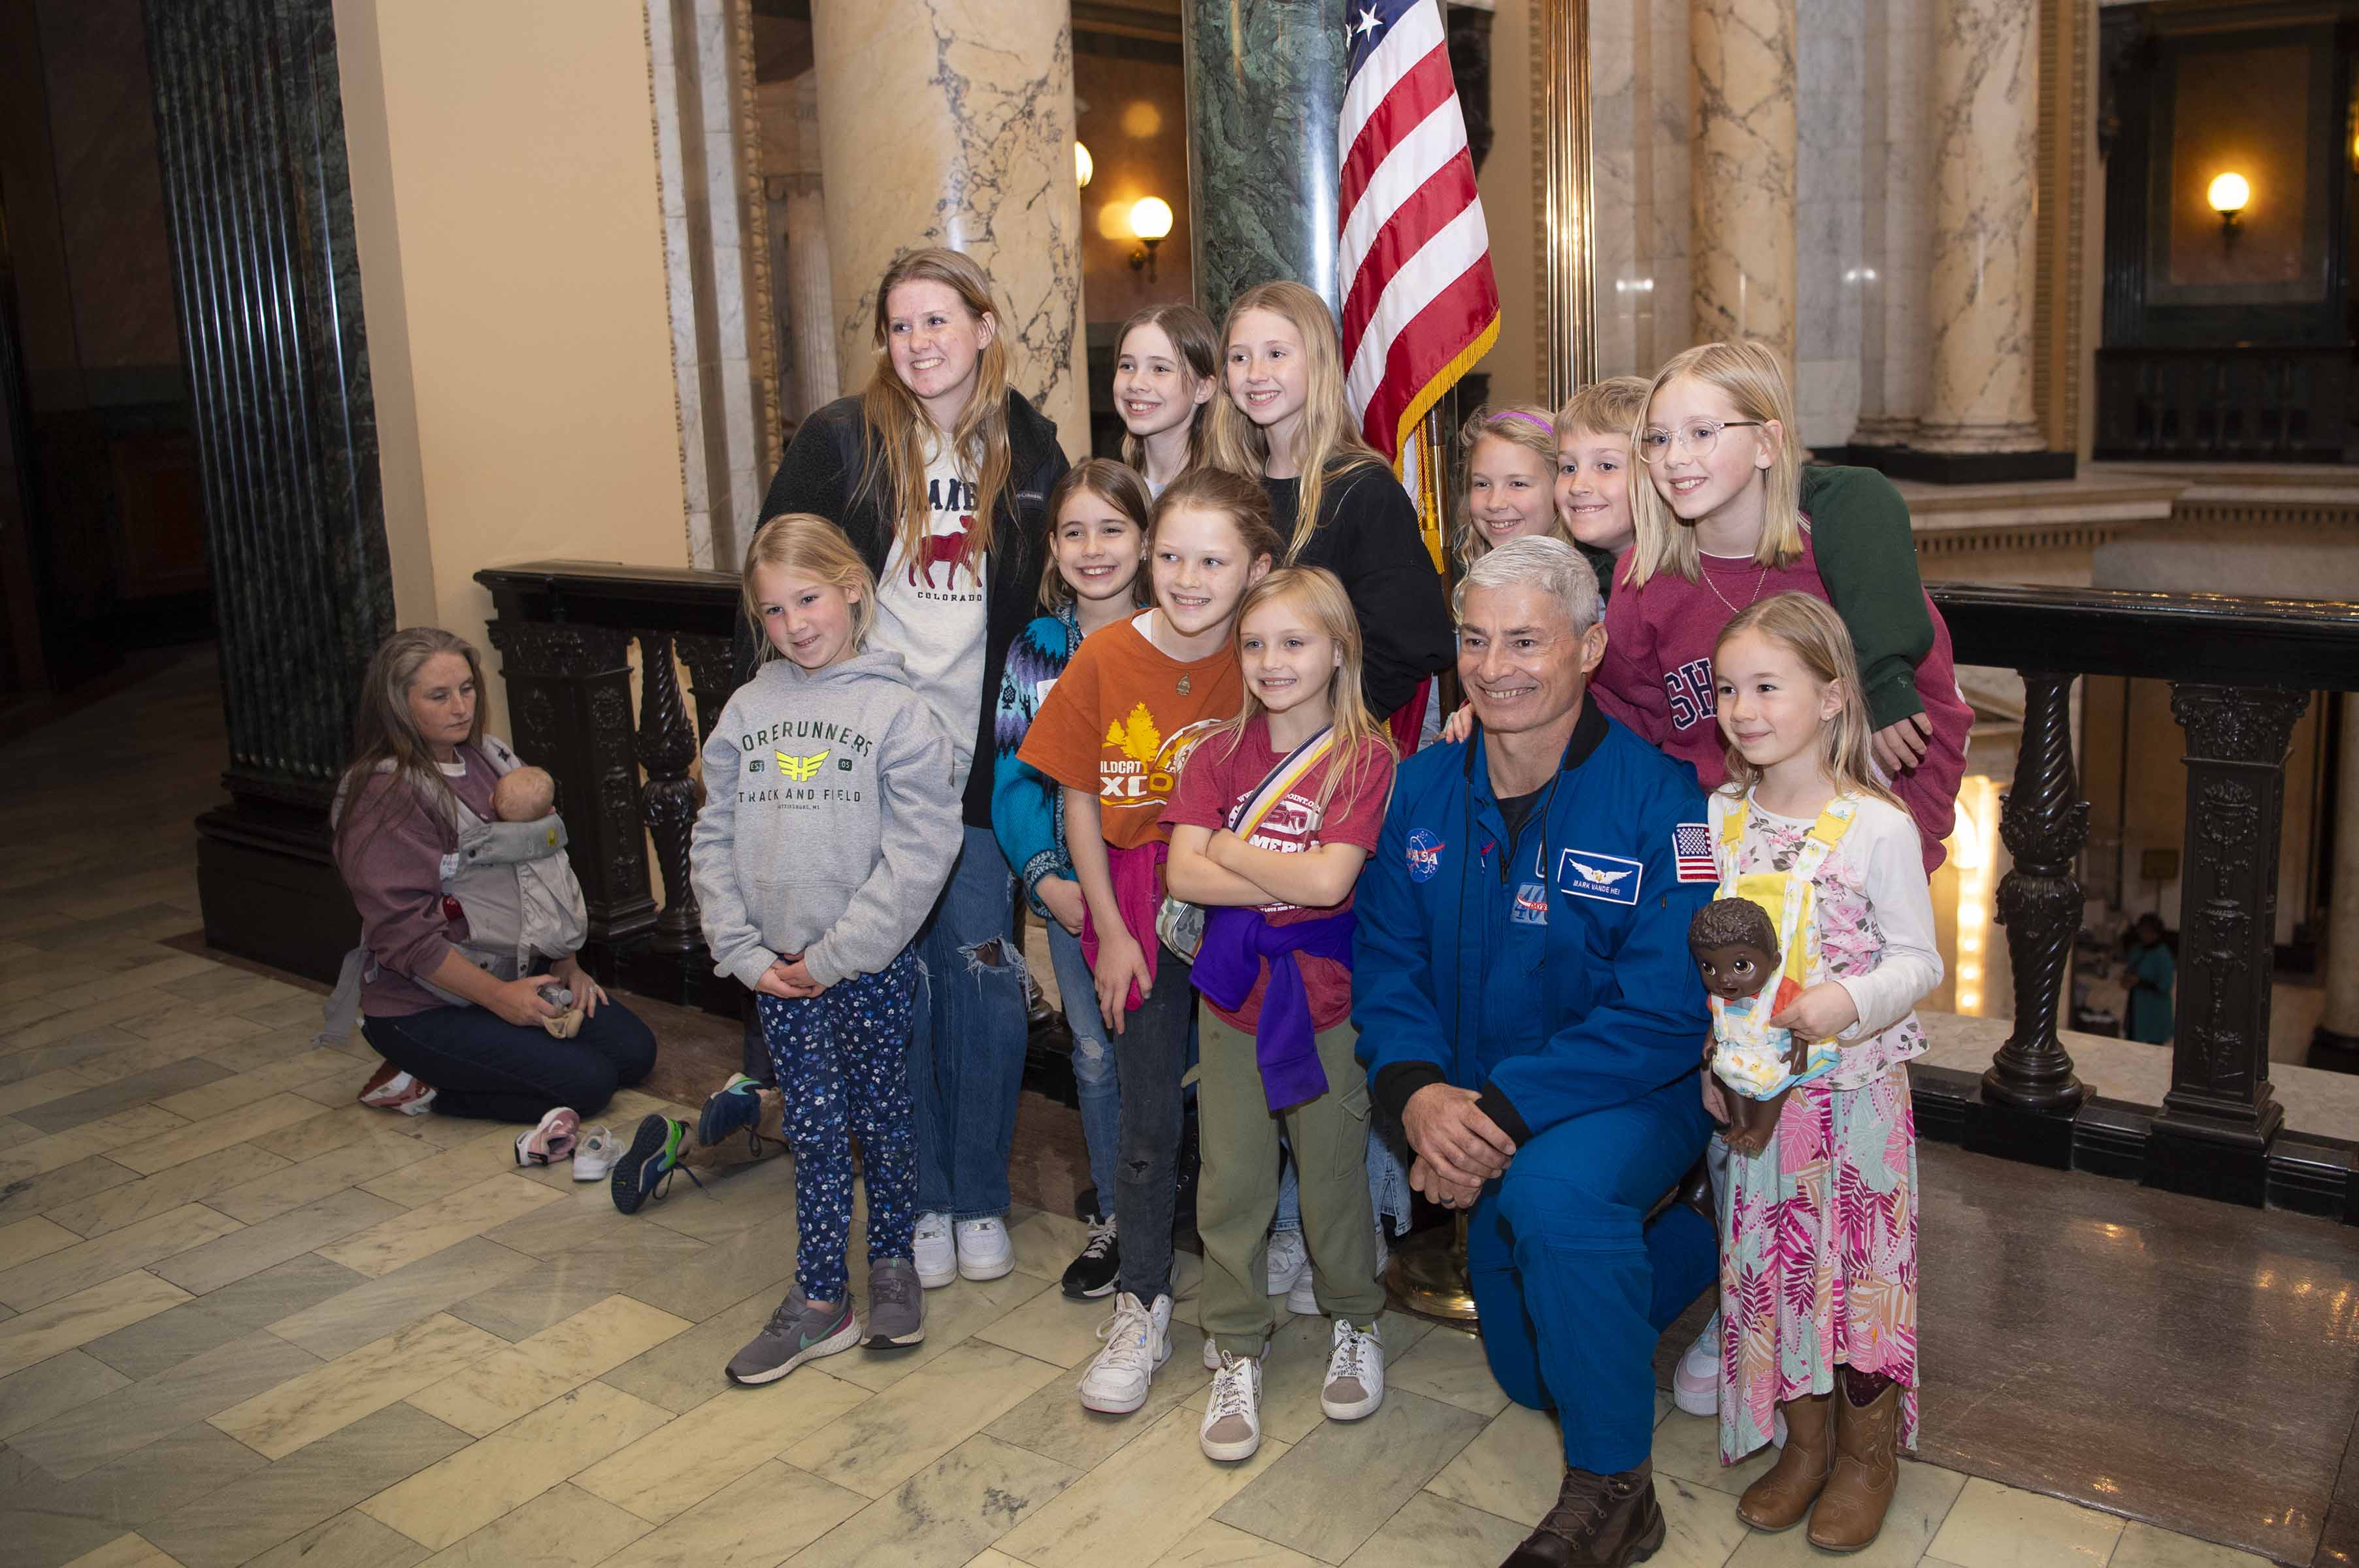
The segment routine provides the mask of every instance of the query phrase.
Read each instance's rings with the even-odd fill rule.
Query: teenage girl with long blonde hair
[[[917,943],[930,990],[912,1032],[911,1066],[918,1140],[917,1273],[926,1287],[1004,1276],[1015,1264],[1003,1216],[1010,1201],[1007,1171],[1027,1033],[1026,988],[1017,952],[1013,878],[991,832],[993,730],[1006,654],[1033,612],[1047,552],[1044,499],[1067,467],[1053,425],[1009,384],[1008,348],[988,276],[958,252],[929,247],[899,254],[878,280],[873,313],[874,368],[865,392],[832,402],[799,428],[765,500],[764,515],[812,512],[839,524],[877,580],[875,643],[903,655],[911,683],[951,734],[965,833],[950,880]]]
[[[1287,542],[1285,564],[1329,568],[1344,586],[1366,642],[1362,687],[1371,711],[1387,720],[1418,699],[1428,677],[1450,666],[1455,653],[1441,578],[1420,539],[1414,506],[1389,468],[1361,436],[1349,409],[1336,323],[1324,300],[1299,283],[1279,281],[1256,286],[1235,297],[1223,329],[1223,395],[1214,402],[1209,427],[1211,464],[1260,482],[1269,497],[1275,524]]]

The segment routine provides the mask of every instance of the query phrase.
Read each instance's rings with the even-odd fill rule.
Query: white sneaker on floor
[[[1306,1247],[1299,1229],[1273,1231],[1267,1248],[1267,1295],[1286,1294],[1299,1282],[1308,1279],[1309,1262]]]
[[[1307,1265],[1286,1294],[1286,1306],[1288,1312],[1297,1315],[1319,1315],[1321,1309],[1317,1299],[1315,1273]]]
[[[914,1264],[919,1281],[924,1289],[945,1287],[959,1278],[960,1271],[952,1237],[952,1222],[949,1214],[930,1212],[919,1215],[914,1227],[913,1243]]]
[[[1136,1411],[1146,1402],[1154,1375],[1170,1356],[1169,1330],[1173,1303],[1169,1295],[1158,1295],[1150,1307],[1127,1292],[1116,1294],[1114,1315],[1097,1332],[1105,1343],[1078,1384],[1084,1408],[1106,1413],[1125,1414]]]
[[[603,1124],[587,1131],[581,1139],[571,1160],[571,1176],[575,1182],[590,1182],[603,1180],[608,1176],[626,1144],[618,1144],[609,1128]]]
[[[995,1217],[979,1219],[960,1221],[955,1226],[956,1268],[958,1274],[970,1281],[988,1281],[1004,1277],[1014,1269],[1012,1246],[1004,1219]]]
[[[1204,1454],[1216,1462],[1236,1462],[1251,1457],[1257,1450],[1262,1437],[1257,1409],[1262,1361],[1256,1357],[1215,1356],[1215,1375],[1208,1394],[1206,1409],[1200,1426],[1200,1444]]]
[[[1330,1361],[1322,1384],[1321,1409],[1331,1421],[1356,1421],[1373,1413],[1382,1403],[1385,1389],[1384,1358],[1379,1328],[1374,1325],[1364,1331],[1341,1318],[1334,1322]]]
[[[1717,1413],[1721,1318],[1715,1312],[1698,1338],[1685,1351],[1675,1367],[1672,1380],[1673,1400],[1677,1409],[1695,1416],[1711,1417]]]

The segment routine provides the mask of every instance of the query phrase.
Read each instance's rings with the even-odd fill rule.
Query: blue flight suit
[[[1716,1238],[1708,1221],[1679,1203],[1648,1226],[1647,1212],[1701,1155],[1711,1131],[1697,1078],[1710,1011],[1686,938],[1694,913],[1713,895],[1704,797],[1691,773],[1601,712],[1587,700],[1554,780],[1512,840],[1490,782],[1481,732],[1465,745],[1432,747],[1401,762],[1381,838],[1357,886],[1353,1015],[1374,1093],[1396,1113],[1416,1089],[1439,1081],[1481,1091],[1483,1109],[1518,1143],[1505,1176],[1487,1184],[1468,1218],[1468,1265],[1490,1367],[1517,1403],[1560,1411],[1567,1465],[1604,1475],[1631,1470],[1650,1455],[1656,1391],[1651,1359],[1661,1332],[1717,1275]]]

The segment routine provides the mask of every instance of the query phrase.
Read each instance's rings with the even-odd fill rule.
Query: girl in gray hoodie
[[[765,523],[748,551],[743,598],[766,654],[756,676],[730,697],[701,754],[706,799],[691,840],[691,877],[715,969],[752,988],[786,1109],[786,1135],[796,1152],[797,1281],[763,1331],[726,1366],[737,1384],[774,1382],[804,1361],[849,1348],[863,1337],[848,1296],[845,1251],[852,1208],[851,1136],[860,1140],[868,1196],[869,1344],[907,1346],[923,1339],[922,1305],[912,1258],[916,1190],[915,1137],[905,1052],[919,966],[911,946],[957,854],[962,834],[951,739],[908,681],[899,654],[864,649],[876,599],[871,573],[838,526],[814,514],[788,514]]]

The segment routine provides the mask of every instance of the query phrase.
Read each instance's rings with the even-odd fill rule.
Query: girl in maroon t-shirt
[[[1201,1163],[1196,1223],[1206,1258],[1201,1320],[1218,1362],[1199,1438],[1208,1458],[1238,1462],[1258,1449],[1261,1358],[1277,1323],[1266,1287],[1266,1238],[1278,1203],[1280,1129],[1292,1145],[1319,1306],[1334,1319],[1321,1403],[1330,1419],[1351,1422],[1373,1413],[1383,1398],[1383,1354],[1375,1328],[1385,1293],[1375,1280],[1375,1236],[1365,1169],[1369,1104],[1350,1022],[1352,888],[1381,830],[1396,764],[1389,735],[1363,701],[1359,622],[1341,580],[1320,568],[1275,570],[1245,598],[1235,634],[1246,687],[1241,714],[1196,746],[1163,816],[1172,834],[1166,881],[1172,895],[1208,908],[1191,981],[1212,1005],[1200,1022],[1199,1112]]]

